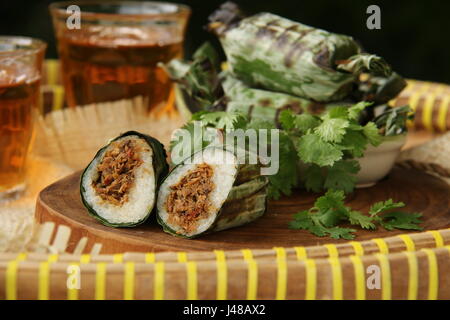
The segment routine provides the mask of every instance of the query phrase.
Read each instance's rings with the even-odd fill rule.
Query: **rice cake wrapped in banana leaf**
[[[389,77],[392,72],[390,66],[380,57],[363,53],[357,43],[349,36],[332,33],[289,20],[285,18],[269,13],[262,13],[244,18],[237,6],[231,3],[227,3],[210,16],[209,30],[213,31],[219,38],[226,55],[231,72],[238,78],[250,86],[286,93],[320,102],[338,101],[347,97],[351,92],[355,81],[360,73],[366,72],[376,76]]]
[[[141,224],[149,217],[155,206],[158,188],[163,178],[167,175],[169,166],[166,160],[166,153],[162,144],[157,140],[149,136],[133,131],[129,131],[114,139],[101,149],[97,153],[84,171],[81,177],[80,188],[81,198],[89,214],[107,226],[116,227],[131,227]]]
[[[316,102],[288,94],[247,87],[243,82],[232,76],[227,74],[223,79],[222,85],[227,98],[226,109],[229,112],[239,112],[245,114],[251,119],[258,119],[278,123],[278,116],[282,110],[288,109],[298,113],[308,112],[314,114],[318,114],[325,110],[327,104]]]
[[[259,165],[241,164],[237,155],[233,152],[221,147],[214,146],[205,148],[174,168],[161,185],[158,196],[157,205],[158,212],[157,219],[167,233],[186,238],[195,238],[202,234],[218,231],[239,226],[251,222],[263,215],[266,209],[267,189],[268,181],[267,177],[259,175]]]

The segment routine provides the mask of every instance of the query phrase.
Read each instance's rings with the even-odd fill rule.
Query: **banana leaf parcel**
[[[274,91],[290,94],[319,102],[330,102],[343,100],[350,96],[359,77],[363,72],[375,77],[389,78],[392,74],[392,70],[385,60],[375,55],[363,53],[360,47],[352,37],[344,35],[336,34],[312,27],[269,13],[261,13],[246,18],[234,3],[226,3],[210,16],[209,29],[218,36],[226,55],[230,70],[234,76],[240,79],[249,86]],[[399,81],[404,87],[404,82],[400,77]]]
[[[161,185],[158,196],[157,207],[158,211],[157,220],[166,233],[185,238],[195,238],[202,234],[214,232],[239,226],[251,222],[263,215],[266,209],[268,178],[259,174],[258,165],[242,164],[235,153],[222,147],[215,146],[203,149],[175,167]]]
[[[99,150],[82,174],[80,185],[81,199],[89,214],[107,226],[116,227],[131,227],[141,224],[149,217],[155,206],[157,191],[162,180],[167,174],[169,166],[166,160],[166,155],[163,145],[152,137],[133,131],[129,131],[114,139],[105,146]]]

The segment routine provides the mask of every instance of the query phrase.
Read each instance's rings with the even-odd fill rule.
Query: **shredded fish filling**
[[[97,167],[98,175],[98,179],[92,183],[92,185],[97,194],[104,200],[116,205],[120,206],[129,200],[128,194],[134,183],[135,177],[135,169],[140,166],[143,162],[139,155],[139,151],[135,143],[131,139],[114,142],[112,146],[104,155],[103,159]]]
[[[204,218],[209,214],[211,206],[209,198],[210,193],[214,190],[214,185],[212,181],[213,171],[212,167],[207,164],[201,164],[191,171],[176,184],[170,187],[171,191],[166,202],[166,210],[169,216],[167,221],[171,224],[175,224],[181,227],[184,231],[189,233],[195,230],[200,219]]]

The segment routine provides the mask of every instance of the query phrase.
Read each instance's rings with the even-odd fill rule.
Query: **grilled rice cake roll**
[[[217,147],[209,147],[193,155],[193,161],[182,163],[175,167],[162,184],[159,191],[157,203],[157,219],[167,233],[186,238],[195,238],[202,234],[226,229],[243,225],[252,221],[263,215],[266,208],[267,188],[268,180],[265,176],[253,176],[253,167],[239,164],[238,158],[230,151]],[[240,171],[241,167],[245,173],[241,175]],[[228,159],[225,163],[221,159]]]
[[[81,198],[83,203],[91,215],[105,225],[113,227],[131,227],[141,224],[149,217],[155,206],[158,187],[168,172],[169,167],[166,158],[166,153],[162,144],[157,140],[149,136],[134,131],[130,131],[121,135],[110,142],[98,152],[82,174],[80,186]]]
[[[221,8],[212,14],[209,19],[208,29],[217,35],[225,52],[230,70],[234,75],[250,86],[294,95],[319,102],[325,102],[338,101],[346,98],[351,92],[355,81],[361,72],[366,72],[383,77],[388,77],[392,72],[390,67],[381,57],[361,53],[361,48],[352,37],[344,35],[332,33],[305,25],[270,13],[261,13],[244,18],[238,7],[225,3]]]

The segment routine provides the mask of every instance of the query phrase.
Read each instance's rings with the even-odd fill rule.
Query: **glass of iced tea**
[[[0,36],[0,201],[15,198],[25,190],[27,154],[33,133],[33,126],[34,118],[40,109],[40,84],[42,64],[45,52],[46,44],[40,40],[24,37]]]
[[[74,2],[60,2],[51,4],[50,9],[56,34],[67,103],[69,107],[81,106],[87,104],[113,101],[141,96],[148,100],[148,109],[153,110],[166,103],[173,90],[172,84],[165,72],[158,66],[159,62],[167,62],[174,58],[182,57],[184,34],[190,12],[189,7],[177,4],[160,2],[106,1],[76,1]]]

